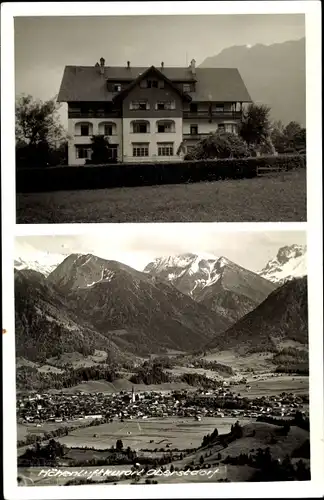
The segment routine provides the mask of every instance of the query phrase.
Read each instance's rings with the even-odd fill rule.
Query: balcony
[[[199,140],[207,138],[207,137],[213,133],[214,132],[209,132],[211,133],[202,133],[194,134],[186,133],[188,134],[183,134],[183,139],[186,140]]]
[[[80,119],[89,118],[116,118],[121,117],[121,112],[117,110],[113,110],[111,111],[90,111],[86,112],[76,111],[68,111],[68,117],[69,119],[74,118],[82,118]]]
[[[242,111],[218,111],[214,110],[211,112],[207,110],[203,111],[183,111],[183,118],[197,119],[199,118],[214,119],[212,118],[219,119],[225,119],[240,120],[242,117]]]

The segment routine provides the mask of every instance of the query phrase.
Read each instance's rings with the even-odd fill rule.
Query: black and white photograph
[[[131,230],[122,225],[106,229],[104,235],[22,236],[15,239],[15,299],[18,481],[25,485],[150,484],[206,482],[310,481],[309,380],[307,273],[307,251],[305,231],[219,233],[215,225],[178,225],[170,230],[142,225]]]
[[[16,159],[17,223],[197,222],[306,221],[306,44],[304,14],[232,14],[191,16],[16,17],[14,21],[15,39]]]
[[[318,0],[296,1],[118,2],[6,2],[1,5],[1,140],[2,252],[3,496],[6,500],[197,498],[322,498],[324,493],[323,266],[322,230],[321,5]]]

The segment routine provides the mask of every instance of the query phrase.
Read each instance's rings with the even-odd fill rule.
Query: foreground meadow
[[[306,170],[294,171],[267,175],[251,179],[229,180],[191,184],[167,185],[78,191],[64,191],[44,193],[17,194],[17,223],[73,223],[166,222],[275,222],[279,221],[296,222],[306,221]]]

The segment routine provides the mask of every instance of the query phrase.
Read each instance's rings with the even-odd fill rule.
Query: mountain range
[[[297,278],[287,282],[271,293],[268,298],[264,301],[256,308],[241,319],[224,333],[219,335],[213,339],[209,345],[209,349],[215,348],[220,351],[225,350],[233,350],[243,354],[254,352],[260,352],[275,351],[288,343],[297,343],[304,347],[308,345],[308,313],[307,290],[307,276],[301,278]]]
[[[33,269],[15,269],[15,282],[16,349],[19,356],[38,363],[67,352],[77,352],[87,355],[93,354],[94,350],[105,350],[109,360],[117,362],[152,353],[166,353],[170,351],[197,352],[206,346],[211,349],[248,349],[273,350],[281,341],[294,339],[307,344],[307,293],[306,278],[292,279],[294,272],[301,273],[301,266],[291,265],[306,255],[306,248],[293,245],[279,249],[276,259],[271,260],[263,270],[263,274],[271,277],[271,281],[236,264],[225,257],[206,255],[186,254],[155,259],[141,272],[119,262],[103,259],[90,254],[70,254],[47,276]],[[284,271],[284,285],[280,287],[283,275],[280,265]]]
[[[48,276],[64,259],[64,255],[46,254],[42,254],[39,259],[31,260],[26,259],[18,258],[14,260],[14,266],[16,270],[32,269],[41,273],[45,276]]]
[[[238,68],[251,97],[254,102],[268,105],[271,109],[271,117],[275,120],[280,120],[286,125],[291,121],[296,121],[305,127],[306,122],[306,91],[305,38],[269,45],[257,44],[251,47],[247,46],[233,46],[225,49],[217,55],[207,57],[199,67],[211,67],[220,68],[233,67]]]
[[[79,255],[73,254],[66,258],[47,278],[34,271],[16,271],[16,326],[18,330],[17,341],[17,349],[22,356],[30,359],[30,335],[36,341],[31,345],[31,349],[40,348],[33,353],[36,357],[44,348],[44,335],[47,335],[46,345],[56,350],[58,343],[67,347],[72,343],[79,353],[81,345],[77,339],[87,336],[86,343],[87,348],[103,349],[104,338],[123,351],[142,355],[153,352],[164,352],[168,349],[190,351],[198,348],[218,333],[225,330],[229,326],[229,322],[206,307],[180,292],[170,284],[114,261],[107,261],[92,255]],[[75,318],[79,318],[80,332],[76,329]],[[36,332],[40,332],[39,339],[43,344],[38,346]],[[28,348],[26,352],[21,352],[27,343]],[[20,335],[26,335],[25,343]],[[88,334],[83,334],[85,328]]]
[[[270,260],[262,270],[258,274],[264,278],[278,284],[283,284],[291,279],[305,276],[307,273],[307,250],[306,245],[295,245],[285,246],[280,248],[275,258]]]
[[[147,265],[144,272],[170,282],[180,291],[222,316],[232,323],[254,308],[264,300],[275,288],[274,284],[255,273],[247,270],[224,257],[215,257],[188,253],[172,257],[159,258]]]

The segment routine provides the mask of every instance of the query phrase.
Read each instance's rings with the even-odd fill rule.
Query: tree
[[[244,142],[241,137],[235,134],[226,132],[218,132],[218,131],[199,141],[186,157],[187,160],[193,159],[196,160],[220,158],[240,158],[249,156],[249,152],[247,146]]]
[[[269,137],[270,133],[270,117],[269,119],[270,108],[265,105],[258,105],[253,103],[248,106],[247,110],[243,114],[242,123],[240,129],[240,134],[244,141],[251,147],[259,147],[266,142]]]
[[[116,442],[116,450],[118,451],[122,451],[123,449],[123,443],[121,439],[118,439]]]
[[[301,151],[306,149],[306,129],[304,128],[298,123],[294,121],[290,122],[286,127],[282,124],[283,123],[279,121],[273,123],[271,129],[271,139],[275,148],[278,153],[283,153]]]
[[[111,152],[109,148],[109,142],[108,138],[102,135],[94,135],[91,139],[92,143],[91,144],[92,153],[91,156],[91,160],[87,163],[96,164],[103,164],[112,161]]]
[[[200,465],[202,465],[204,462],[204,458],[202,454],[200,457],[199,463],[200,461]]]
[[[16,139],[16,154],[17,166],[27,165],[28,166],[52,164],[56,162],[57,158],[52,157],[53,153],[58,150],[58,155],[66,154],[66,145],[62,146],[67,138],[63,128],[59,121],[59,117],[58,113],[59,107],[54,98],[47,101],[35,100],[29,95],[22,95],[16,101],[16,106],[15,115],[16,121],[15,125]]]
[[[299,123],[292,121],[285,127],[284,132],[288,145],[291,149],[296,150],[302,150],[306,148],[306,129],[301,127]]]

